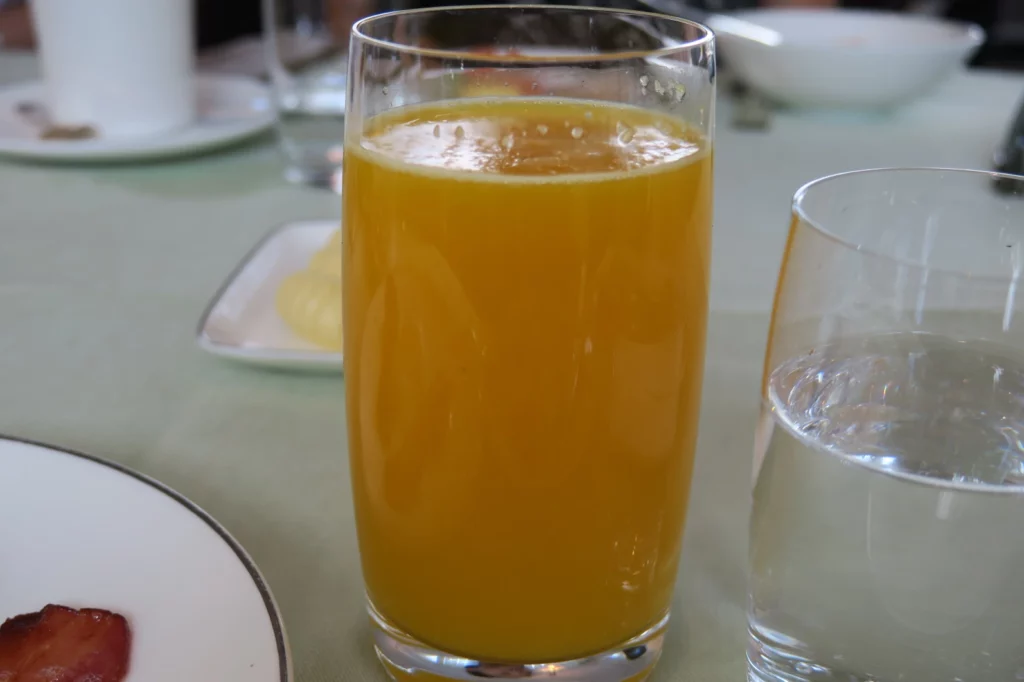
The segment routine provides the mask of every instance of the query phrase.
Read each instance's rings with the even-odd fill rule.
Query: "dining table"
[[[210,356],[196,345],[196,322],[228,274],[263,235],[284,222],[301,219],[338,219],[341,199],[332,192],[288,183],[271,135],[216,152],[150,163],[46,164],[0,159],[0,433],[88,453],[137,470],[175,489],[211,514],[243,545],[259,567],[282,612],[297,682],[384,680],[370,641],[353,516],[347,455],[343,375],[269,371]],[[964,69],[919,100],[889,114],[775,112],[764,130],[733,127],[731,101],[723,88],[717,109],[712,285],[699,445],[671,626],[655,680],[733,681],[745,679],[747,526],[751,487],[753,437],[760,407],[761,368],[777,274],[789,227],[791,196],[806,181],[845,170],[889,166],[987,167],[1024,91],[1024,74]],[[0,86],[35,77],[39,66],[32,54],[0,50]]]

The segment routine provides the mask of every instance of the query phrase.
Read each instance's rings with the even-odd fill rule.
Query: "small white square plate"
[[[343,354],[324,350],[302,339],[293,333],[276,311],[275,297],[278,287],[288,275],[306,268],[312,255],[325,244],[339,226],[338,221],[318,220],[287,223],[271,231],[243,260],[214,297],[199,322],[196,342],[204,351],[239,362],[270,368],[312,372],[339,373],[343,370]]]

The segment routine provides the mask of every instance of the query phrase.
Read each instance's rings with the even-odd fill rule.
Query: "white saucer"
[[[15,85],[0,90],[0,156],[37,160],[86,162],[139,160],[190,154],[233,143],[267,129],[273,124],[275,115],[271,106],[268,88],[256,81],[242,77],[207,74],[196,76],[199,116],[191,126],[158,136],[139,138],[96,138],[81,140],[44,140],[39,138],[39,130],[16,111],[17,105],[24,101],[44,102],[43,84],[37,81]]]
[[[162,484],[116,464],[48,446],[0,437],[0,543],[4,558],[0,565],[0,622],[15,615],[37,611],[51,603],[77,608],[102,608],[126,616],[133,633],[127,682],[180,682],[184,680],[230,680],[234,682],[290,682],[292,675],[286,636],[277,607],[253,561],[227,531],[196,505]]]
[[[270,231],[243,260],[214,297],[199,322],[196,341],[203,350],[232,360],[268,368],[339,374],[343,368],[343,354],[324,350],[302,339],[292,332],[276,311],[275,298],[278,287],[287,276],[304,269],[315,252],[327,243],[332,233],[339,228],[338,220],[317,220],[287,223]]]

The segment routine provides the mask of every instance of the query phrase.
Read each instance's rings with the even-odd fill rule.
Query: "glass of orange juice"
[[[612,682],[644,678],[660,654],[676,577],[697,435],[709,286],[715,74],[713,36],[697,23],[651,14],[571,7],[505,5],[397,12],[364,19],[353,28],[345,141],[343,244],[345,354],[351,472],[360,550],[377,653],[391,674],[458,679],[545,677]]]

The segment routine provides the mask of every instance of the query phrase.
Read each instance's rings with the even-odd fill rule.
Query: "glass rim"
[[[841,235],[823,226],[820,221],[811,218],[803,206],[804,200],[811,191],[828,183],[856,176],[908,173],[917,173],[936,176],[943,174],[951,174],[964,178],[970,177],[987,180],[991,184],[998,180],[1004,180],[1018,184],[1024,191],[1024,176],[988,170],[946,167],[908,166],[906,167],[880,167],[838,172],[809,181],[796,190],[791,203],[791,211],[796,218],[826,239],[846,249],[898,265],[981,281],[1008,281],[1014,279],[1013,274],[1001,275],[976,275],[962,269],[930,266],[926,264],[866,246],[856,240]],[[1018,198],[1009,198],[1024,203],[1024,193]]]
[[[463,60],[484,63],[514,65],[565,64],[594,63],[665,57],[696,47],[712,44],[716,37],[710,28],[698,22],[657,12],[586,6],[535,4],[486,4],[482,5],[447,6],[400,10],[371,15],[360,20],[352,26],[351,39],[402,54],[446,60]],[[463,49],[425,48],[390,39],[377,38],[369,35],[364,29],[377,22],[403,16],[427,15],[453,11],[468,14],[485,11],[517,11],[570,12],[595,15],[600,14],[660,20],[699,30],[700,36],[692,40],[679,40],[677,44],[646,50],[612,50],[597,52],[589,52],[574,49],[564,54],[524,55],[479,53]]]

